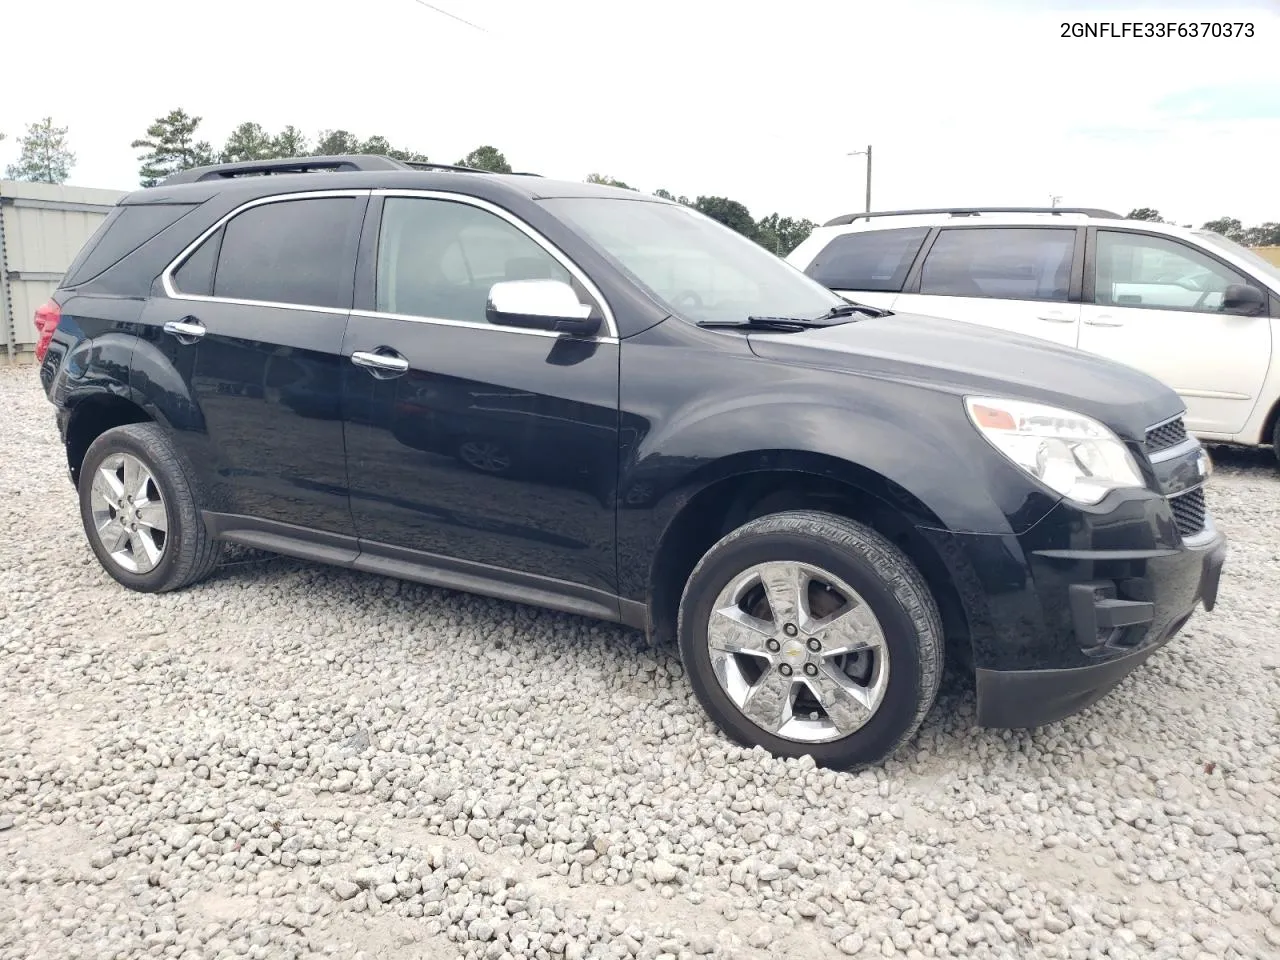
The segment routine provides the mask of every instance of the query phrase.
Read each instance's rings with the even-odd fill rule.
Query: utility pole
[[[866,162],[866,197],[865,201],[867,213],[871,212],[871,195],[872,173],[872,146],[868,145],[864,151],[852,151],[846,155],[853,156],[865,155],[867,159]]]
[[[1050,194],[1051,202],[1051,207],[1056,209],[1058,202],[1062,199],[1061,195],[1054,195]]]

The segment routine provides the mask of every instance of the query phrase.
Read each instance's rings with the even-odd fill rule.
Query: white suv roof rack
[[[999,213],[1072,214],[1104,219],[1125,219],[1122,215],[1114,212],[1096,208],[1064,207],[965,207],[910,209],[904,210],[852,213],[839,216],[828,221],[822,226],[836,226],[847,225],[859,220],[884,217],[928,215],[949,215],[955,217],[975,216],[987,213]]]

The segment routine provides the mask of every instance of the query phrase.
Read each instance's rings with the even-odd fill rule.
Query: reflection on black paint
[[[345,352],[390,347],[409,359],[412,369],[400,378],[378,379],[351,365],[343,371],[343,397],[353,514],[361,538],[509,569],[516,569],[607,590],[616,589],[613,518],[618,450],[617,345],[533,336],[506,331],[366,318],[347,340]]]

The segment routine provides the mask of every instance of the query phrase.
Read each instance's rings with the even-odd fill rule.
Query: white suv
[[[1186,428],[1203,440],[1258,446],[1271,444],[1280,458],[1280,269],[1238,244],[1209,231],[1128,219],[1103,210],[1071,208],[965,208],[843,215],[818,228],[786,258],[811,277],[852,300],[899,311],[930,314],[1026,334],[1105,356],[1154,375],[1179,393],[1187,406]]]

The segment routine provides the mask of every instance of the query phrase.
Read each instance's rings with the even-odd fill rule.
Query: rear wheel
[[[194,473],[158,424],[140,423],[117,427],[104,432],[88,447],[79,475],[79,495],[82,520],[90,545],[105,570],[122,585],[143,592],[162,592],[181,588],[206,577],[216,565],[221,545],[209,536],[200,515]]]
[[[809,754],[821,765],[841,769],[883,761],[915,733],[935,699],[943,665],[944,646],[939,615],[931,593],[909,559],[884,537],[867,527],[839,516],[809,511],[792,511],[759,518],[730,533],[709,550],[692,572],[682,598],[678,630],[681,652],[697,697],[714,720],[736,741],[786,758]]]
[[[1273,429],[1272,442],[1273,450],[1277,463],[1277,468],[1280,469],[1280,417],[1278,417]]]

